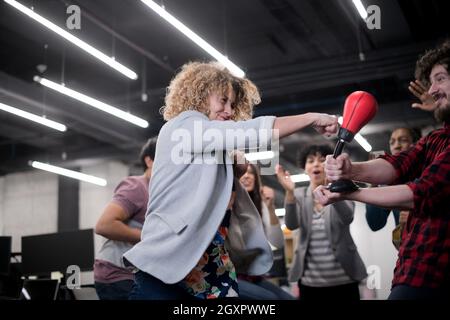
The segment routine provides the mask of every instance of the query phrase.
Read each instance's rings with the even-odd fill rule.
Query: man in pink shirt
[[[95,232],[106,239],[97,255],[94,266],[94,278],[96,290],[98,295],[101,300],[126,300],[134,282],[133,267],[129,267],[125,266],[122,260],[122,255],[141,239],[141,230],[144,222],[149,196],[148,188],[150,180],[154,157],[155,157],[156,137],[148,140],[141,150],[140,159],[145,174],[139,176],[130,176],[121,181],[115,189],[113,197],[104,210],[95,227]]]

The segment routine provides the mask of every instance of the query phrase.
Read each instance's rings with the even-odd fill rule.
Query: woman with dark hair
[[[366,277],[366,269],[350,234],[349,225],[353,221],[354,211],[354,203],[350,201],[337,202],[329,206],[323,206],[313,198],[312,191],[319,186],[326,185],[324,167],[325,156],[332,153],[332,149],[325,145],[311,145],[304,149],[299,158],[300,165],[310,179],[310,186],[296,188],[288,173],[279,165],[276,170],[278,180],[285,190],[285,222],[287,227],[292,230],[300,229],[300,234],[291,269],[289,273],[289,281],[293,282],[298,281],[301,300],[317,300],[324,301],[333,299],[352,300],[360,300],[358,283]]]
[[[275,213],[274,198],[274,190],[266,186],[262,186],[259,169],[255,164],[249,164],[246,172],[240,179],[241,184],[244,186],[258,211],[262,221],[264,232],[273,249],[284,249],[284,236],[278,218]],[[251,276],[242,274],[238,274],[240,294],[240,297],[244,299],[261,300],[291,300],[295,298],[262,276]]]

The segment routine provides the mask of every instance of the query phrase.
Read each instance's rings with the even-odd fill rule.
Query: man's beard
[[[446,105],[442,107],[438,107],[434,112],[434,116],[437,121],[439,122],[450,123],[450,103],[447,103]]]

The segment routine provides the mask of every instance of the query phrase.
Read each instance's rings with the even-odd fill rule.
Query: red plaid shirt
[[[396,171],[397,177],[393,184],[406,184],[413,192],[414,207],[411,211],[406,227],[406,232],[402,241],[396,266],[394,272],[393,286],[400,284],[404,284],[414,287],[428,287],[433,288],[448,287],[450,283],[450,151],[449,143],[450,139],[450,124],[445,124],[444,128],[436,130],[420,140],[413,148],[396,156],[387,155],[381,157],[393,165]]]

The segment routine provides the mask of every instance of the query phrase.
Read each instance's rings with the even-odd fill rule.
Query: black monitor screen
[[[0,274],[8,274],[9,272],[9,268],[11,256],[11,237],[7,236],[1,236],[0,239]]]
[[[68,266],[75,265],[79,267],[81,271],[88,271],[93,269],[94,257],[94,246],[93,229],[66,232],[22,237],[22,269],[24,275],[34,275],[47,274],[54,271],[59,271],[65,275]]]
[[[59,286],[58,280],[44,279],[39,279],[33,280],[25,279],[24,281],[22,290],[19,299],[22,300],[54,300],[56,299]]]

